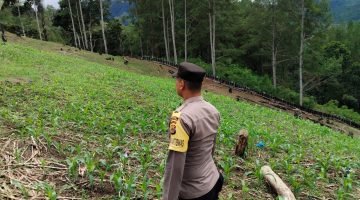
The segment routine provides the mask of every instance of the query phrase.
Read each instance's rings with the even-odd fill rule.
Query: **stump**
[[[244,129],[240,131],[240,135],[238,137],[238,141],[236,145],[235,152],[235,154],[243,158],[245,158],[245,151],[247,147],[248,143],[248,134],[247,130],[244,130]]]
[[[297,109],[294,109],[294,115],[295,117],[300,119],[301,117],[302,119],[302,114],[301,110]]]
[[[129,60],[125,57],[122,58],[124,59],[124,63],[126,66],[129,62]]]
[[[277,194],[279,196],[283,198],[281,199],[288,200],[296,200],[295,196],[294,195],[288,187],[276,173],[272,171],[272,169],[268,166],[263,166],[261,169],[261,173],[264,177],[266,181]]]

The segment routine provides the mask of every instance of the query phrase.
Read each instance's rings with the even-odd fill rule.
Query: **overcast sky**
[[[43,2],[46,8],[47,5],[51,5],[55,7],[55,8],[59,8],[59,6],[58,1],[60,0],[43,0]]]

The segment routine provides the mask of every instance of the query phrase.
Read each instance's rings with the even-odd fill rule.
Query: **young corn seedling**
[[[231,156],[226,156],[223,160],[219,162],[219,163],[221,167],[224,171],[224,176],[225,180],[228,180],[230,176],[231,171],[236,167],[234,160]]]
[[[70,178],[74,178],[75,179],[78,175],[78,158],[76,157],[72,157],[74,158],[69,158],[66,160],[67,166],[68,164],[68,169]]]
[[[29,193],[26,188],[23,184],[15,180],[13,180],[11,179],[10,181],[12,185],[13,185],[18,188],[21,192],[24,199],[29,199]]]
[[[123,174],[122,170],[117,170],[117,171],[113,173],[110,177],[110,181],[114,183],[115,189],[118,193],[120,197],[121,195],[121,193],[123,189]]]
[[[85,156],[85,162],[87,173],[87,175],[89,179],[90,185],[93,186],[94,182],[94,173],[96,166],[97,165],[93,155],[88,154],[86,155]]]
[[[45,193],[48,199],[51,200],[56,200],[57,198],[57,194],[53,187],[50,185],[46,183],[45,183],[44,187]]]
[[[136,183],[137,177],[136,179],[137,175],[133,173],[132,173],[128,179],[126,179],[124,183],[126,196],[131,198],[133,194],[135,197],[136,195]]]
[[[144,175],[143,180],[141,184],[141,190],[143,194],[142,195],[144,200],[147,200],[149,195],[152,192],[149,189],[150,184],[152,183],[152,179],[151,178],[147,178],[147,176],[145,176]]]

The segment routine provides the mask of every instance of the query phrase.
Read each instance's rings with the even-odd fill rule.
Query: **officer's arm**
[[[187,153],[178,152],[170,150],[168,155],[164,182],[163,200],[177,200],[179,195],[182,180],[184,169],[186,154]]]
[[[180,192],[183,175],[186,157],[186,153],[188,149],[188,145],[190,129],[186,122],[180,118],[176,125],[176,132],[172,134],[170,132],[170,139],[169,150],[166,167],[165,172],[164,184],[163,189],[163,195],[162,200],[177,200]]]
[[[213,148],[212,151],[212,156],[214,156],[216,144],[217,135],[215,135]],[[219,126],[221,118],[220,113],[218,113],[217,118],[217,125]],[[217,134],[219,134],[218,132]]]

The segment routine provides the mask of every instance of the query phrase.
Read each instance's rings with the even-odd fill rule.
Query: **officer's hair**
[[[187,88],[191,91],[196,92],[200,91],[202,87],[202,82],[196,82],[188,81],[184,80],[186,88]]]

